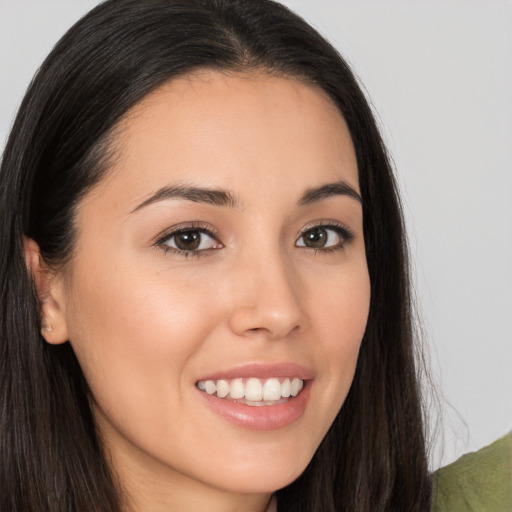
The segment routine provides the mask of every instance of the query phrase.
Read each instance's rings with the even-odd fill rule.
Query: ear
[[[68,332],[65,311],[65,293],[63,279],[43,261],[38,244],[33,239],[24,238],[24,251],[26,264],[34,282],[35,287],[41,306],[41,321],[42,325],[41,332],[46,341],[51,344],[61,344],[68,341]]]

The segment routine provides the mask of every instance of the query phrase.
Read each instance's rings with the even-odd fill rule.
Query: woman
[[[144,1],[112,0],[98,6],[67,33],[46,60],[25,97],[3,156],[1,174],[2,256],[1,479],[1,510],[265,510],[268,506],[286,510],[428,510],[430,490],[413,345],[406,247],[400,205],[387,155],[366,100],[344,60],[313,29],[278,3],[244,0]]]

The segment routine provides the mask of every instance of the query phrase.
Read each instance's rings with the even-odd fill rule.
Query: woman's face
[[[115,139],[116,159],[106,178],[81,201],[76,216],[77,242],[72,261],[54,280],[68,334],[91,390],[95,416],[111,460],[122,481],[171,488],[177,495],[184,490],[206,488],[235,493],[267,493],[288,484],[304,470],[342,405],[352,381],[369,308],[370,293],[355,154],[345,122],[333,103],[322,93],[299,81],[260,74],[245,76],[204,72],[171,81],[138,104],[121,123]]]

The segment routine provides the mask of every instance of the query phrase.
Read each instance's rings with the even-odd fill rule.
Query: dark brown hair
[[[122,493],[107,468],[94,425],[86,383],[70,345],[50,346],[41,336],[39,305],[23,256],[23,236],[36,240],[46,261],[58,264],[71,255],[75,234],[73,223],[76,204],[105,173],[111,133],[123,115],[147,94],[169,79],[202,68],[241,71],[261,69],[302,80],[324,90],[339,108],[348,125],[356,152],[363,205],[364,234],[371,285],[370,313],[352,386],[340,413],[304,473],[278,493],[279,512],[298,511],[411,512],[428,510],[430,491],[418,380],[415,366],[407,253],[400,203],[389,160],[369,106],[351,70],[335,49],[304,21],[283,6],[270,0],[108,0],[94,9],[67,32],[42,65],[23,100],[3,156],[0,177],[0,210],[2,247],[0,253],[1,298],[0,303],[0,509],[4,511],[114,511],[122,509]]]

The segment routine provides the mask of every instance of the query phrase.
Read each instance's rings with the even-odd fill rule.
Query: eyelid
[[[332,220],[324,219],[319,219],[321,220],[314,221],[301,228],[296,237],[296,241],[302,236],[309,230],[321,227],[336,230],[342,234],[347,240],[351,240],[355,237],[355,233],[349,228],[341,222]]]
[[[210,249],[196,250],[187,250],[189,251],[182,250],[168,246],[165,243],[168,239],[183,232],[192,231],[197,231],[210,237],[217,241],[221,246],[223,245],[219,238],[217,230],[207,223],[199,221],[195,221],[193,222],[187,222],[172,226],[166,229],[155,237],[153,244],[154,246],[163,250],[166,252],[170,251],[179,254],[188,256],[191,255],[198,255],[203,253],[207,253]]]
[[[340,245],[332,246],[328,246],[324,248],[316,248],[300,245],[299,247],[315,251],[326,252],[338,249],[342,249],[354,239],[356,235],[350,228],[338,221],[323,219],[313,221],[302,228],[296,237],[295,241],[296,247],[299,240],[309,231],[316,228],[322,228],[334,230],[343,240]]]
[[[193,221],[191,222],[185,222],[175,225],[169,227],[164,230],[157,235],[154,239],[155,244],[171,235],[185,231],[197,230],[211,235],[217,237],[218,231],[209,224],[205,222],[199,221]]]

